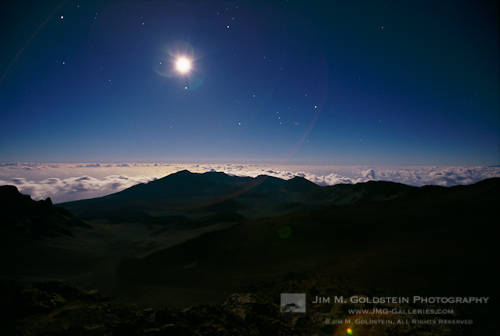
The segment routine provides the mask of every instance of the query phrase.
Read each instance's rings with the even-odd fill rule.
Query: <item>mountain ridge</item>
[[[8,185],[0,186],[0,212],[3,224],[0,229],[5,235],[22,235],[37,239],[47,236],[55,236],[59,235],[66,236],[72,236],[71,229],[75,227],[89,227],[89,226],[66,210],[60,207],[54,206],[50,198],[43,200],[35,201],[29,195],[21,194],[15,186]]]
[[[371,181],[353,184],[339,184],[331,186],[320,186],[302,177],[297,176],[287,180],[266,175],[254,177],[236,176],[214,171],[199,173],[193,173],[187,170],[183,170],[152,181],[135,185],[119,192],[96,198],[62,203],[58,205],[87,220],[103,219],[112,222],[128,221],[133,222],[169,222],[168,216],[179,216],[196,218],[211,216],[217,213],[224,213],[224,217],[260,218],[288,213],[309,208],[316,208],[331,204],[350,204],[361,202],[378,201],[400,197],[405,194],[440,187],[416,187],[389,181]]]
[[[140,258],[125,259],[118,269],[121,279],[144,286],[161,284],[201,286],[197,279],[205,279],[204,286],[224,290],[226,286],[243,285],[287,275],[290,271],[306,273],[316,272],[320,269],[332,268],[338,273],[347,272],[365,281],[367,286],[372,282],[378,286],[396,290],[407,295],[419,290],[421,279],[433,279],[432,288],[441,293],[450,293],[454,290],[472,293],[478,288],[479,280],[471,273],[466,271],[472,267],[479,267],[491,273],[488,256],[493,255],[496,226],[492,220],[500,215],[496,205],[496,199],[500,189],[500,178],[492,178],[468,186],[418,188],[414,187],[399,197],[378,199],[348,204],[331,204],[318,209],[308,209],[276,217],[247,220],[226,230],[209,232],[193,239],[169,248],[156,251]],[[488,280],[481,280],[482,290],[494,288],[494,278],[492,274]],[[379,181],[369,185],[380,185]],[[436,272],[445,268],[447,272]],[[449,279],[455,279],[452,286]]]
[[[250,191],[207,207],[190,217],[192,210],[153,216],[140,207],[127,212],[127,203],[107,210],[121,217],[116,226],[101,222],[89,222],[94,230],[75,230],[74,237],[37,240],[17,240],[3,245],[3,273],[9,276],[65,278],[86,288],[90,286],[142,306],[154,307],[169,306],[178,309],[201,304],[223,304],[221,300],[234,292],[255,293],[277,303],[281,293],[307,293],[329,297],[336,295],[422,295],[490,295],[497,287],[495,269],[490,263],[496,249],[495,221],[500,215],[497,205],[497,196],[500,191],[500,178],[487,179],[472,185],[448,187],[435,186],[417,187],[382,181],[319,187],[302,178],[283,180],[277,178],[257,177],[243,180],[261,183]],[[153,224],[165,225],[170,222],[176,229],[185,230],[202,225],[229,223],[216,229],[209,228],[172,243],[169,237],[176,231]],[[198,181],[208,178],[215,184],[241,180],[222,173],[195,174],[183,172],[173,177]],[[37,287],[32,291],[35,300],[51,303],[52,293],[60,293],[63,298],[72,300],[65,288],[58,285],[45,294],[47,286]],[[292,190],[298,195],[322,198],[315,207],[304,206],[300,197],[294,204],[292,196],[284,203],[272,203],[277,195],[287,194],[287,190]],[[244,217],[240,214],[267,206],[267,202],[287,208],[292,211],[274,212],[272,216]],[[53,208],[49,200],[35,202],[12,187],[1,189],[29,205]],[[342,285],[344,276],[353,287],[347,291]],[[16,218],[23,218],[24,211],[16,211]],[[90,302],[88,307],[94,312],[95,302]],[[120,324],[126,317],[112,320]],[[88,309],[85,305],[74,316]],[[9,207],[7,201],[3,203],[5,212]],[[56,305],[64,306],[58,296]],[[71,309],[75,306],[70,302],[66,307]],[[170,183],[167,177],[163,182]]]

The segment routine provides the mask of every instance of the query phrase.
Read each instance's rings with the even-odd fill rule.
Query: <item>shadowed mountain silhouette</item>
[[[300,211],[281,216],[246,221],[227,230],[207,233],[190,241],[145,256],[124,261],[119,270],[122,277],[133,283],[146,284],[191,284],[200,286],[198,279],[205,279],[203,285],[209,287],[242,285],[284,275],[291,271],[308,273],[323,269],[333,268],[338,272],[346,272],[370,284],[408,294],[426,287],[438,294],[486,292],[495,288],[495,277],[490,273],[489,259],[496,247],[493,238],[497,228],[492,220],[500,215],[497,204],[500,187],[500,178],[492,178],[472,185],[449,187],[429,186],[418,188],[383,182],[371,182],[354,185],[344,185],[326,188],[327,194],[339,201],[319,208]],[[482,269],[490,275],[478,279],[473,269]],[[341,201],[344,196],[356,202]]]
[[[263,194],[277,192],[300,192],[309,191],[319,188],[315,184],[299,177],[289,181],[260,174],[257,178],[233,176],[220,172],[193,173],[183,170],[150,182],[138,184],[122,191],[96,199],[102,202],[126,201],[131,202],[146,200],[164,201],[172,206],[193,205],[203,206],[207,203],[220,201],[247,193]],[[86,200],[64,203],[64,206],[70,206],[87,202]]]
[[[195,174],[183,171],[149,183],[139,185],[106,197],[63,204],[98,216],[105,215],[123,224],[115,225],[94,221],[94,230],[75,230],[73,238],[60,231],[61,225],[72,228],[74,217],[65,211],[51,205],[50,200],[36,202],[9,186],[0,188],[2,215],[9,219],[3,229],[21,236],[32,235],[32,226],[58,236],[44,239],[11,239],[2,246],[2,277],[12,275],[38,279],[59,274],[57,278],[112,292],[121,298],[115,302],[89,291],[79,291],[58,283],[40,284],[15,292],[9,282],[5,288],[7,303],[3,307],[13,307],[15,326],[23,335],[42,334],[63,335],[112,334],[156,335],[187,334],[194,330],[201,335],[311,334],[330,335],[334,332],[317,321],[318,314],[328,313],[337,318],[349,317],[344,307],[325,305],[309,305],[303,322],[278,315],[277,304],[281,293],[305,293],[329,298],[336,295],[389,296],[493,296],[497,291],[498,276],[491,260],[497,249],[496,239],[500,178],[488,179],[472,185],[450,187],[428,186],[418,188],[390,182],[376,182],[320,187],[302,178],[287,180],[264,176],[254,178],[230,176],[222,173]],[[487,305],[464,305],[451,318],[474,319],[475,334],[491,334],[496,325],[491,319],[491,307]],[[148,224],[173,221],[184,231],[194,224],[207,225],[229,221],[232,225],[216,230],[211,229],[172,243],[161,239],[170,237],[175,231],[160,232]],[[442,335],[458,335],[459,326],[432,326],[423,333]],[[140,306],[176,307],[182,310],[158,309],[142,309],[122,304],[122,299]],[[414,335],[423,330],[420,325],[409,325],[403,334]],[[168,208],[197,197],[187,210]],[[131,253],[147,246],[147,253]],[[398,328],[381,334],[398,334]],[[262,211],[256,216],[247,215],[255,211]],[[195,303],[212,305],[191,307]]]
[[[2,225],[0,229],[5,239],[8,236],[17,235],[26,236],[32,238],[40,238],[46,236],[51,236],[64,235],[71,236],[71,228],[76,226],[85,227],[89,227],[84,222],[74,216],[66,210],[62,208],[53,206],[50,197],[44,200],[36,201],[32,200],[30,196],[21,194],[15,186],[0,186],[0,213]]]
[[[413,187],[391,182],[373,182],[355,185],[338,185],[330,187],[321,187],[302,177],[295,177],[289,180],[263,175],[254,178],[248,177],[233,176],[220,172],[193,173],[183,170],[153,181],[136,185],[122,191],[103,197],[58,204],[85,219],[106,219],[111,222],[161,222],[162,218],[167,221],[172,216],[205,216],[222,213],[240,216],[247,218],[258,218],[277,215],[333,203],[351,203],[369,200],[391,198],[411,190]]]

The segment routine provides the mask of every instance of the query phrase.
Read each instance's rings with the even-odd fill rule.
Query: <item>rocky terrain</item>
[[[304,316],[299,322],[279,313],[279,307],[273,303],[267,302],[251,294],[232,294],[220,305],[201,305],[181,310],[140,308],[135,305],[126,304],[102,295],[96,291],[86,291],[77,289],[60,282],[42,282],[26,288],[19,287],[13,284],[4,284],[3,294],[7,296],[3,302],[4,317],[8,317],[8,331],[13,334],[26,336],[37,335],[118,335],[122,336],[135,335],[222,335],[306,335],[310,330],[306,327],[312,323]]]
[[[14,186],[5,185],[0,187],[0,215],[1,221],[5,224],[0,226],[0,231],[4,237],[21,236],[33,238],[37,239],[48,236],[57,236],[61,235],[72,236],[71,229],[75,227],[90,227],[79,219],[63,208],[53,206],[52,202],[50,198],[44,200],[36,201],[32,200],[30,196],[21,194]]]
[[[374,308],[370,306],[341,304],[311,305],[313,296],[332,297],[336,295],[389,296],[431,295],[436,296],[489,296],[494,303],[498,280],[492,257],[497,249],[495,220],[500,214],[497,206],[500,178],[490,179],[471,185],[446,188],[433,186],[417,188],[389,182],[372,182],[321,188],[299,178],[287,181],[263,177],[242,179],[217,173],[195,174],[181,172],[160,180],[136,186],[108,197],[64,204],[66,209],[52,205],[50,200],[35,201],[10,186],[0,187],[2,225],[0,288],[2,316],[6,320],[2,335],[316,335],[346,335],[347,327],[355,330],[355,335],[492,335],[496,327],[491,315],[494,304],[453,306],[454,313],[447,318],[473,320],[470,326],[394,324],[382,325],[355,325],[351,322],[327,323],[326,320],[341,320],[347,318],[405,320],[408,316],[376,316],[349,312],[349,308]],[[308,299],[307,313],[280,313],[280,293],[307,293]],[[171,208],[174,199],[187,201],[193,208]],[[202,192],[190,199],[189,192]],[[179,188],[186,182],[188,192]],[[265,209],[257,214],[260,204]],[[73,214],[83,215],[83,221]],[[415,307],[395,306],[404,309]]]

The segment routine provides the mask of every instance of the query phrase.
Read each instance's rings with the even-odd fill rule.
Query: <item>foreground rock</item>
[[[221,305],[203,305],[181,310],[171,310],[167,308],[156,310],[150,308],[144,309],[103,296],[96,291],[86,291],[77,289],[60,282],[43,282],[23,289],[16,284],[3,284],[3,293],[5,300],[2,308],[3,314],[10,322],[7,329],[8,334],[28,336],[35,335],[118,335],[122,336],[133,335],[249,335],[305,335],[303,328],[296,325],[296,322],[280,314],[278,306],[262,300],[251,294],[233,294]]]
[[[29,195],[25,195],[20,193],[15,186],[6,185],[0,187],[0,220],[2,223],[0,230],[2,240],[11,240],[12,238],[27,237],[35,239],[51,236],[72,236],[71,228],[82,227],[90,228],[90,226],[74,216],[66,210],[62,208],[54,206],[50,198],[38,201],[33,200]]]

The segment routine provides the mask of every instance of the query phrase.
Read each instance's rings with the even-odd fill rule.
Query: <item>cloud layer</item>
[[[131,177],[120,175],[111,175],[101,179],[89,176],[72,177],[63,179],[59,178],[49,178],[39,181],[33,181],[22,178],[14,178],[6,181],[0,179],[0,185],[8,184],[15,185],[22,193],[31,195],[33,199],[43,199],[50,197],[55,202],[61,202],[96,197],[114,193],[139,183],[143,183],[152,180],[152,178],[146,177]]]
[[[240,164],[179,164],[157,163],[125,163],[120,163],[12,163],[0,163],[0,185],[8,184],[17,186],[22,193],[29,194],[35,199],[42,199],[50,196],[55,203],[101,196],[120,191],[133,185],[150,181],[183,169],[187,169],[193,172],[220,171],[237,176],[250,176],[254,177],[263,174],[288,179],[296,176],[301,176],[320,185],[332,185],[342,183],[357,183],[372,180],[382,180],[398,182],[418,186],[433,184],[434,185],[449,186],[461,184],[470,184],[491,177],[500,177],[500,167],[437,167],[433,166],[401,167],[334,166],[283,166]]]

